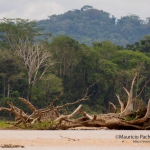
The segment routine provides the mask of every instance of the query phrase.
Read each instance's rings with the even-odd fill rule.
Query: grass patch
[[[6,123],[6,121],[5,120],[0,120],[0,130],[3,130],[3,129],[9,129],[10,128],[10,129],[14,129],[14,130],[18,128],[19,129],[19,128],[24,130],[49,130],[49,129],[53,129],[56,125],[58,123],[59,123],[54,121],[54,120],[47,120],[47,121],[37,122],[32,125],[30,125],[28,122],[27,127],[24,126],[24,124],[22,123],[16,127],[15,126],[11,125],[11,122],[14,123],[13,121],[10,122],[9,120],[9,122],[10,124]]]
[[[33,130],[46,130],[53,129],[53,127],[55,127],[57,123],[58,122],[56,122],[53,120],[46,120],[48,121],[43,121],[34,123],[33,125],[27,124],[27,127],[24,126],[22,122],[20,125],[20,126],[22,129]]]
[[[130,121],[134,120],[136,116],[136,112],[131,112],[133,113],[126,116],[125,116],[124,120],[125,118],[125,121]]]
[[[3,129],[9,127],[9,124],[5,124],[7,123],[3,120],[0,120],[0,129]]]
[[[128,116],[124,118],[126,122],[127,121],[131,121],[134,120],[135,117],[133,116]]]

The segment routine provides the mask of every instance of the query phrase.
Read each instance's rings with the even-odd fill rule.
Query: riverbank
[[[137,131],[133,130],[127,131],[113,130],[85,131],[71,131],[73,130],[64,131],[60,130],[56,131],[48,131],[50,130],[45,131],[33,130],[35,131],[29,130],[1,130],[0,133],[0,146],[11,144],[12,145],[19,145],[24,147],[24,149],[49,149],[51,148],[57,150],[81,149],[82,148],[97,150],[102,149],[111,150],[113,146],[115,150],[116,149],[120,149],[124,150],[128,148],[132,148],[132,150],[136,149],[136,150],[141,148],[148,149],[149,149],[150,145],[150,138],[147,136],[150,135],[150,131]],[[18,148],[13,148],[16,149],[22,149],[22,147]],[[142,136],[146,138],[144,140]]]

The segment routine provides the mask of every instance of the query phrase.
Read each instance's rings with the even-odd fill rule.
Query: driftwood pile
[[[1,146],[0,147],[3,148],[26,148],[24,146],[20,145],[9,144],[5,144]]]
[[[52,102],[47,108],[41,109],[37,109],[27,100],[23,98],[19,98],[19,101],[20,100],[28,106],[32,112],[31,116],[27,114],[22,110],[15,106],[10,102],[8,102],[9,107],[11,108],[0,107],[0,111],[4,110],[9,112],[15,115],[15,126],[18,126],[23,123],[25,127],[31,126],[37,123],[43,122],[49,120],[54,120],[55,124],[55,126],[53,126],[49,125],[48,129],[58,130],[63,129],[61,130],[80,128],[86,129],[89,128],[94,128],[92,129],[98,128],[119,129],[138,129],[143,130],[150,129],[150,99],[147,105],[147,108],[142,107],[142,101],[139,101],[139,105],[137,110],[135,112],[134,108],[134,104],[138,98],[141,94],[143,90],[146,86],[149,81],[147,81],[140,93],[136,96],[134,98],[133,93],[133,89],[138,73],[136,73],[132,81],[131,87],[129,92],[125,87],[124,89],[127,94],[128,97],[127,104],[125,104],[121,101],[120,96],[116,94],[116,96],[120,105],[119,113],[117,113],[118,108],[112,103],[111,102],[109,103],[112,107],[114,111],[115,112],[106,114],[91,115],[86,112],[82,110],[82,105],[80,105],[69,115],[63,115],[59,113],[61,108],[62,109],[66,106],[73,105],[80,102],[87,100],[89,98],[88,91],[90,87],[88,87],[84,96],[84,97],[72,103],[66,103],[65,105],[59,106],[54,107],[54,102],[59,99],[62,95],[64,93],[62,93],[55,99]],[[81,114],[83,116],[82,117],[75,119],[72,118],[77,114]]]

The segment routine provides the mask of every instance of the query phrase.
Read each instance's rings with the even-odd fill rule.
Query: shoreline
[[[131,136],[138,136],[142,135],[146,136],[149,134],[150,136],[150,131],[144,131],[132,130],[128,131],[108,130],[102,130],[96,131],[98,130],[92,131],[79,131],[65,130],[67,131],[61,130],[56,131],[44,130],[40,130],[42,131],[36,130],[0,130],[0,146],[11,144],[12,145],[20,145],[30,149],[35,148],[33,149],[42,147],[46,149],[54,147],[59,150],[63,148],[72,147],[77,148],[82,147],[92,147],[92,149],[96,149],[101,147],[104,148],[104,147],[111,150],[113,148],[111,147],[125,148],[130,147],[133,149],[138,147],[149,149],[150,144],[150,140],[150,139],[137,139],[137,141],[149,141],[149,142],[135,142],[134,143],[135,139],[128,139],[116,138],[117,135]],[[21,148],[16,148],[19,149]]]

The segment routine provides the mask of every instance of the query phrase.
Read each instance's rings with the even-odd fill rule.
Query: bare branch
[[[73,105],[82,101],[84,101],[88,99],[89,97],[85,98],[83,98],[71,103],[67,103],[61,106],[57,106],[56,109],[60,109],[67,106]]]
[[[4,111],[2,110],[6,111],[11,112],[11,109],[3,107],[0,107],[0,111]]]
[[[123,88],[129,97],[130,94],[128,90],[124,87]]]
[[[24,62],[24,64],[28,72],[28,83],[30,87],[31,83],[32,85],[36,85],[35,84],[38,79],[41,79],[48,69],[53,63],[49,61],[52,59],[50,59],[51,55],[50,52],[46,51],[44,45],[42,44],[31,44],[26,38],[26,40],[23,44],[19,45],[19,49],[17,49],[17,54],[21,57]],[[43,70],[40,75],[38,73],[40,68],[44,69]]]
[[[82,106],[83,105],[79,105],[73,113],[69,115],[62,115],[55,120],[58,121],[59,121],[63,119],[67,119],[71,118],[79,112]]]
[[[123,112],[124,108],[124,104],[120,99],[120,97],[117,93],[116,96],[118,100],[121,107],[121,112]]]
[[[115,114],[117,109],[116,106],[111,102],[109,102],[109,109],[110,111],[110,106],[112,106],[114,110],[114,112]]]
[[[82,115],[90,120],[94,120],[93,119],[95,116],[94,117],[85,112],[86,111],[80,110],[80,114],[82,114]]]
[[[20,100],[28,106],[32,112],[36,111],[36,108],[27,100],[23,98],[19,97],[19,101]]]
[[[150,118],[150,99],[149,99],[147,107],[147,111],[144,117],[145,118]]]
[[[143,87],[141,91],[134,99],[137,99],[142,93],[146,86],[150,81],[150,80],[148,80]]]
[[[132,81],[131,87],[130,90],[130,97],[133,97],[133,87],[136,79],[138,75],[138,73],[136,73]]]
[[[91,87],[95,85],[95,83],[96,83],[98,82],[94,82],[93,84],[89,86],[86,90],[86,92],[83,98],[82,99],[78,99],[77,101],[71,103],[67,103],[61,106],[57,106],[56,109],[60,109],[67,106],[72,105],[73,105],[82,101],[84,101],[88,99],[89,99],[90,96],[93,95],[94,91],[91,95],[88,96],[88,92]]]
[[[39,119],[39,117],[38,117],[32,120],[34,121],[31,122],[31,126],[32,125],[38,121]]]
[[[133,96],[133,88],[135,81],[136,77],[137,79],[138,73],[136,73],[132,81],[132,83],[130,89],[130,93],[124,86],[123,88],[127,94],[129,99],[127,100],[131,100],[131,99]]]
[[[127,104],[125,108],[121,113],[121,115],[125,115],[128,114],[133,111],[133,101],[134,103],[133,94],[133,87],[136,79],[138,75],[138,73],[136,73],[132,81],[131,87],[130,90],[129,94],[128,92],[124,87],[124,89],[128,94],[128,99]]]
[[[136,112],[139,112],[141,110],[143,102],[144,101],[140,100],[138,106],[138,108]]]
[[[53,106],[53,105],[63,94],[63,92],[61,92],[59,96],[54,99],[50,105]]]

